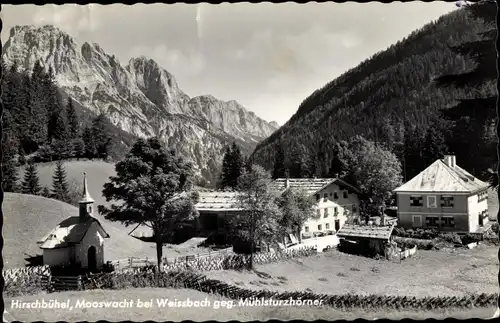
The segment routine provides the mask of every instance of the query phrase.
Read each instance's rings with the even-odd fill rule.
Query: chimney
[[[93,212],[93,207],[94,201],[90,195],[87,188],[87,182],[86,173],[84,173],[82,198],[79,202],[79,216],[80,222],[84,222],[86,221],[92,216]]]
[[[453,168],[456,164],[456,160],[454,155],[445,155],[444,157],[444,161],[445,163],[448,167]]]

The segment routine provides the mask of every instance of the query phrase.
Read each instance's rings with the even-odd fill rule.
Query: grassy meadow
[[[207,277],[252,290],[290,291],[300,291],[309,290],[315,293],[334,294],[350,293],[363,295],[380,294],[421,297],[432,296],[462,296],[472,293],[498,293],[498,283],[497,279],[499,268],[497,256],[499,246],[480,245],[474,249],[458,249],[434,251],[418,250],[415,255],[400,262],[392,262],[385,260],[379,260],[347,254],[334,250],[306,258],[288,260],[284,262],[257,265],[254,272],[229,270],[208,272]]]

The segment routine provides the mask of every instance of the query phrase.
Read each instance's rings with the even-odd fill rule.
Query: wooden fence
[[[22,280],[34,276],[32,275],[51,276],[50,266],[45,265],[43,266],[34,266],[17,268],[7,269],[2,270],[2,274],[5,281],[10,281],[15,282],[20,279]]]
[[[83,290],[82,277],[83,276],[79,275],[77,276],[51,276],[49,280],[49,283],[51,286],[55,291],[76,290]]]
[[[181,263],[188,263],[194,261],[198,261],[204,259],[215,257],[222,255],[227,255],[231,253],[232,247],[228,247],[230,248],[222,249],[217,251],[200,254],[182,256],[174,258],[163,257],[163,264],[166,266],[173,265],[175,266]],[[157,265],[156,259],[147,257],[145,258],[130,257],[128,258],[111,261],[115,269],[121,269],[139,267],[143,267],[153,265]]]

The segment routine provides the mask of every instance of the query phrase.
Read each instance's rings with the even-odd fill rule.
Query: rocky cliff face
[[[2,57],[7,64],[17,63],[24,69],[31,70],[36,61],[40,61],[45,68],[52,67],[58,84],[64,92],[83,106],[94,112],[105,112],[115,125],[128,132],[140,137],[158,135],[170,145],[175,147],[195,162],[198,172],[206,177],[213,173],[220,163],[224,146],[233,141],[240,143],[246,151],[250,152],[258,142],[267,137],[278,128],[277,124],[264,121],[234,101],[225,102],[208,95],[191,98],[182,91],[173,76],[154,61],[145,57],[133,58],[124,67],[114,55],[107,54],[97,43],[79,45],[71,36],[52,26],[37,27],[29,26],[16,26],[11,29],[9,39],[4,45]]]

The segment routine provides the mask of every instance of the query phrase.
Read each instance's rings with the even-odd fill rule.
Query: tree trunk
[[[296,229],[297,236],[299,244],[303,243],[302,242],[301,231],[301,227],[303,226],[299,225]]]
[[[250,242],[250,254],[249,269],[252,270],[253,268],[254,247],[254,241],[255,237],[254,234],[255,230],[254,215],[252,211],[251,219],[251,223]]]
[[[155,234],[157,259],[158,269],[159,272],[161,272],[163,267],[162,264],[162,248],[163,244],[161,240],[161,236],[157,234]]]

